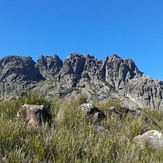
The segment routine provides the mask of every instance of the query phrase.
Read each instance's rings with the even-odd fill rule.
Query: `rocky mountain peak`
[[[37,68],[35,67],[35,63],[32,59],[31,57],[13,56],[8,56],[6,57],[1,59],[0,62],[0,95],[3,96],[12,96],[21,95],[22,93],[27,91],[33,88],[34,84],[35,84],[43,80],[45,80],[44,79]]]
[[[113,61],[119,60],[123,61],[123,59],[119,56],[116,54],[114,54],[110,56],[109,59]]]
[[[53,56],[40,56],[37,62],[36,66],[39,70],[41,75],[44,77],[50,79],[48,78],[53,78],[53,76],[54,76],[59,73],[59,72],[62,67],[63,63],[61,59],[60,60],[59,56],[55,55]]]
[[[102,61],[95,58],[95,57],[88,54],[72,53],[63,62],[57,55],[51,56],[43,56],[43,55],[39,57],[37,63],[34,62],[31,57],[10,56],[0,59],[0,93],[2,96],[19,94],[20,95],[24,92],[32,90],[38,90],[46,93],[48,95],[46,96],[67,98],[76,96],[80,93],[84,94],[89,100],[94,99],[103,100],[109,98],[116,98],[120,99],[123,104],[132,107],[136,107],[159,108],[163,109],[163,81],[154,80],[142,73],[137,67],[132,59],[123,59],[116,54],[111,55],[113,56],[108,56]]]
[[[27,80],[34,81],[39,81],[43,79],[43,78],[40,74],[38,70],[38,69],[35,68],[35,63],[32,59],[31,57],[13,56],[9,56],[0,60],[0,69],[1,71],[0,76],[0,80],[3,81],[5,81],[3,80],[10,82],[11,84],[13,80],[24,80],[29,81]]]
[[[84,64],[85,62],[85,58],[83,57],[84,56],[76,53],[72,53],[71,55],[64,60],[63,65],[61,70],[61,74],[62,76],[68,74],[76,74],[80,75],[82,73]]]

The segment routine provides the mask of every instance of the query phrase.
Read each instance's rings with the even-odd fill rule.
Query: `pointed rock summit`
[[[61,59],[56,55],[55,54],[52,58],[52,56],[48,56],[44,57],[45,56],[40,56],[37,62],[36,66],[39,70],[41,75],[46,78],[49,79],[49,78],[53,78],[53,76],[54,76],[59,73],[59,72],[62,67],[63,63]]]

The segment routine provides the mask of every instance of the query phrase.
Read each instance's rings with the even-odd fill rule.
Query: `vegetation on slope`
[[[87,162],[91,163],[118,162],[129,162],[133,163],[142,162],[162,162],[163,158],[163,150],[157,151],[152,151],[148,148],[144,150],[140,149],[141,148],[132,141],[135,136],[151,129],[159,129],[156,125],[151,122],[147,122],[139,117],[128,115],[121,120],[115,116],[108,117],[100,123],[110,131],[110,135],[109,137],[103,133],[98,135],[95,134],[93,130],[92,121],[89,117],[85,117],[78,108],[79,105],[86,101],[86,97],[82,96],[82,95],[75,99],[64,100],[62,99],[47,99],[44,95],[37,93],[30,93],[21,98],[7,101],[1,101],[0,106],[0,162],[11,163],[25,162],[30,163],[36,163],[45,162],[49,163],[53,162],[60,163],[68,163],[75,162],[80,163]],[[17,111],[24,103],[33,104],[42,104],[49,108],[53,118],[51,127],[45,126],[35,128],[21,122],[16,116]],[[120,102],[117,100],[114,102],[108,99],[108,101],[92,102],[105,113],[107,108],[114,105],[118,109]],[[158,110],[149,110],[145,109],[144,111],[153,118],[156,119],[160,126],[163,126],[163,120],[162,111]],[[160,132],[163,132],[161,128]]]

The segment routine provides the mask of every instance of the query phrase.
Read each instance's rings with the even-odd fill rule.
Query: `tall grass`
[[[11,163],[53,163],[51,162],[60,163],[101,163],[113,163],[128,162],[132,163],[147,162],[155,163],[159,162],[163,162],[163,150],[154,152],[147,149],[141,150],[133,141],[134,136],[143,133],[148,130],[153,129],[159,129],[153,123],[132,115],[128,115],[126,118],[121,120],[115,116],[108,117],[100,123],[110,131],[110,135],[109,137],[103,133],[98,135],[94,134],[92,123],[90,118],[84,116],[78,107],[82,102],[86,102],[86,99],[82,95],[77,98],[68,100],[58,99],[48,99],[43,95],[37,92],[26,94],[23,98],[7,101],[2,101],[0,104],[0,162]],[[19,119],[16,118],[16,114],[18,110],[24,103],[33,104],[42,104],[48,107],[53,117],[51,128],[46,126],[35,128],[22,123]],[[163,120],[162,111],[158,110],[149,110],[145,109],[144,111],[158,122],[160,126],[163,126]],[[98,102],[94,102],[99,108],[105,112],[108,107],[115,105],[118,109],[119,105],[119,101],[113,101],[109,100]],[[160,129],[161,133],[162,129]]]

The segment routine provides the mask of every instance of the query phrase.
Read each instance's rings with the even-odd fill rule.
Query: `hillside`
[[[44,162],[53,163],[83,163],[87,162],[92,163],[98,162],[99,163],[105,163],[109,162],[116,163],[124,163],[128,162],[132,163],[147,162],[151,162],[158,163],[163,161],[163,149],[157,150],[155,151],[150,148],[141,149],[139,145],[134,142],[134,137],[144,133],[147,131],[153,131],[158,130],[163,133],[162,127],[163,123],[162,110],[157,110],[143,109],[143,112],[141,111],[127,113],[123,112],[120,114],[115,113],[111,115],[109,111],[113,106],[118,112],[120,105],[118,100],[114,102],[108,99],[108,100],[96,102],[92,101],[95,106],[105,113],[106,117],[97,124],[94,120],[94,115],[85,115],[83,111],[79,107],[81,103],[86,102],[85,97],[81,96],[78,98],[61,100],[63,99],[47,99],[42,94],[34,93],[30,93],[18,99],[0,101],[0,112],[1,110],[0,119],[0,162],[5,163],[16,163],[20,162],[27,163],[46,163]],[[32,126],[27,123],[21,123],[24,121],[15,116],[24,103],[31,104],[43,105],[49,109],[52,116],[52,122],[50,126],[45,125],[41,126]],[[161,140],[156,137],[150,140]],[[121,119],[119,115],[123,115]],[[155,147],[159,147],[158,143]],[[134,114],[136,113],[142,113],[140,114]]]
[[[114,99],[118,98],[125,105],[131,108],[163,108],[163,82],[158,80],[154,80],[141,72],[137,67],[132,59],[123,59],[115,54],[111,56],[107,56],[103,61],[99,60],[94,57],[87,54],[81,55],[82,54],[73,53],[63,61],[57,55],[51,56],[40,56],[37,62],[34,62],[31,57],[12,56],[8,56],[4,58],[0,59],[0,94],[2,98],[9,98],[19,96],[21,96],[27,92],[34,90],[38,90],[46,94],[47,97],[67,98],[71,97],[75,97],[79,94],[83,94],[90,100],[95,100]]]

